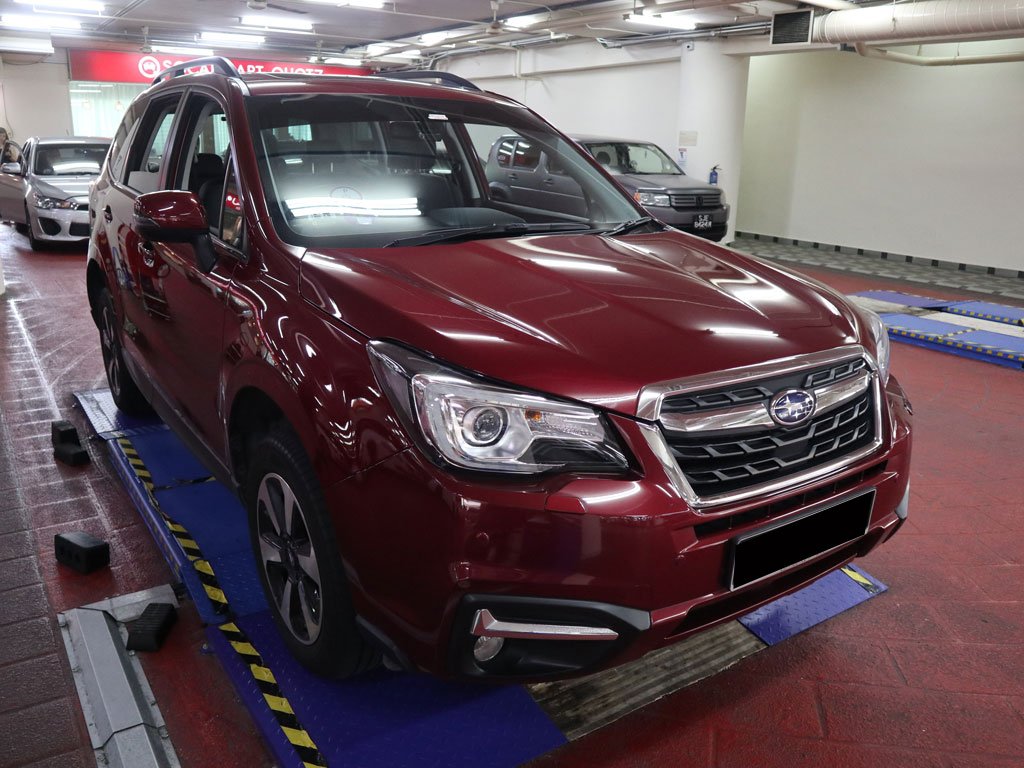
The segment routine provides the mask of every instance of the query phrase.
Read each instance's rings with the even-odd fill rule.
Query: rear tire
[[[125,365],[116,313],[109,289],[103,288],[98,297],[98,324],[104,368],[112,396],[119,409],[129,416],[144,416],[152,414],[152,408],[138,387]]]
[[[330,678],[346,678],[371,669],[380,663],[380,653],[364,639],[357,628],[348,583],[320,485],[297,435],[280,424],[252,444],[244,486],[244,496],[249,515],[250,538],[262,586],[280,634],[296,659],[311,671]]]

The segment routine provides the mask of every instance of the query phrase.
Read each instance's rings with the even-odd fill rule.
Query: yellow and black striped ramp
[[[311,736],[300,722],[270,668],[245,634],[233,620],[218,624],[218,630],[226,639],[231,649],[244,663],[250,676],[273,715],[277,728],[271,735],[287,742],[305,768],[324,768],[327,763]],[[201,548],[186,527],[168,516],[157,499],[152,475],[129,437],[122,435],[114,439],[126,465],[144,492],[151,514],[158,518],[191,567],[215,613],[223,617],[232,615],[228,600],[218,581],[213,566],[203,555]],[[194,586],[188,585],[195,596]]]
[[[327,762],[309,733],[298,720],[292,707],[278,684],[273,672],[242,630],[233,622],[221,624],[218,628],[234,652],[247,667],[265,703],[269,709],[281,733],[298,755],[304,768],[313,768],[327,766]]]
[[[203,556],[198,544],[184,527],[170,518],[163,510],[155,495],[155,487],[151,473],[138,453],[129,437],[122,436],[115,439],[118,447],[135,477],[144,489],[152,508],[158,515],[169,533],[194,570],[194,575],[216,614],[226,614],[228,609],[227,599],[217,579],[212,566]]]

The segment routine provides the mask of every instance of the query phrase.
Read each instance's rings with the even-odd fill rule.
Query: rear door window
[[[155,101],[151,104],[135,137],[127,166],[126,185],[142,194],[160,189],[163,168],[166,164],[168,145],[179,107],[180,93]]]

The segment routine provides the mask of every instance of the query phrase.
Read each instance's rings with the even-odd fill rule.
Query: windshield
[[[38,175],[98,175],[108,150],[109,144],[44,144],[37,147],[33,163],[33,172]]]
[[[599,163],[613,174],[633,174],[684,175],[682,170],[656,145],[648,143],[610,142],[587,142],[587,148]]]
[[[595,169],[573,144],[520,106],[463,99],[421,99],[380,95],[317,95],[249,97],[248,106],[262,181],[275,228],[284,241],[309,247],[379,247],[444,241],[450,229],[453,238],[514,237],[537,232],[607,230],[642,216],[627,197]],[[530,159],[531,168],[519,162],[511,174],[503,153],[511,141],[513,155]]]

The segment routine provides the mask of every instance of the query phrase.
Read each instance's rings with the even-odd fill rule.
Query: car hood
[[[647,384],[822,350],[858,341],[857,321],[852,309],[838,294],[803,277],[675,231],[615,238],[589,234],[536,236],[419,247],[349,251],[308,251],[300,268],[300,290],[306,300],[370,338],[393,339],[467,369],[524,387],[587,402],[622,413],[635,414],[640,389]]]
[[[96,176],[73,175],[75,176],[33,176],[30,181],[33,190],[44,196],[65,199],[73,197],[87,199],[89,192],[89,188]]]
[[[702,190],[709,192],[719,192],[720,188],[710,185],[706,182],[685,175],[665,174],[622,174],[615,177],[619,182],[632,189],[648,189],[685,190],[689,191]]]

